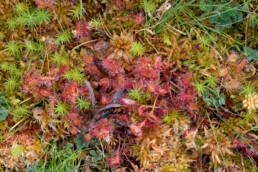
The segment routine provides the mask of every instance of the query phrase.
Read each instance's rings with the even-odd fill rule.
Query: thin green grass
[[[229,172],[226,162],[221,150],[219,145],[217,139],[214,129],[214,128],[211,121],[210,117],[208,113],[206,113],[207,116],[209,120],[213,134],[216,141],[216,143],[220,152],[222,158],[225,166],[228,172]]]

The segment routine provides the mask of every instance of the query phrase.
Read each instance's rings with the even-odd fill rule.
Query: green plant
[[[179,112],[173,109],[169,114],[167,114],[163,117],[163,121],[167,124],[169,125],[173,125],[174,121],[178,120],[179,116]]]
[[[12,91],[18,88],[20,84],[17,80],[17,79],[13,77],[9,77],[11,78],[6,79],[5,86],[6,84],[6,89],[10,91]]]
[[[205,81],[207,84],[207,85],[211,87],[215,87],[216,86],[218,82],[218,78],[215,76],[211,75],[207,77]]]
[[[73,19],[79,19],[80,17],[81,12],[81,8],[79,4],[75,6],[74,5],[73,9],[70,10],[70,12],[72,16]]]
[[[170,46],[172,45],[172,43],[170,39],[172,38],[169,36],[170,35],[166,33],[168,32],[162,32],[161,35],[162,41],[163,41],[165,45]]]
[[[16,4],[14,8],[14,9],[17,14],[21,14],[25,12],[29,9],[29,5],[26,3],[20,2]]]
[[[34,42],[26,40],[25,41],[25,45],[24,46],[28,52],[34,52],[38,50],[38,44]]]
[[[55,114],[56,113],[59,115],[63,115],[67,114],[69,110],[69,105],[68,107],[67,103],[59,101],[58,101],[54,109],[55,110]]]
[[[255,50],[249,47],[244,47],[244,53],[245,57],[249,59],[250,60],[258,60],[258,50]]]
[[[204,82],[200,81],[199,83],[199,81],[195,81],[194,84],[194,86],[199,96],[200,94],[200,96],[203,95],[206,90],[206,86]]]
[[[13,146],[13,147],[11,151],[12,155],[15,157],[19,155],[25,151],[25,147],[21,145],[17,145]]]
[[[3,120],[5,120],[8,115],[8,112],[9,106],[3,93],[0,92],[0,121]]]
[[[140,88],[135,87],[135,88],[129,90],[128,95],[129,97],[133,99],[138,101],[139,102],[143,101],[142,100],[143,93],[140,89]]]
[[[254,27],[258,26],[258,14],[256,13],[251,13],[250,15],[249,22],[250,26],[254,28]]]
[[[27,11],[21,14],[23,15],[20,15],[17,19],[19,24],[21,25],[28,26],[28,28],[34,27],[38,22],[38,18],[37,13],[33,10],[25,10]]]
[[[4,62],[1,64],[0,63],[0,68],[2,71],[9,72],[11,76],[12,77],[16,79],[17,79],[23,74],[23,70],[22,70],[15,65],[14,63]]]
[[[73,149],[74,145],[73,144],[68,142],[63,144],[59,143],[51,143],[50,145],[45,152],[50,155],[52,156],[48,159],[45,158],[43,162],[42,161],[37,163],[33,166],[30,167],[28,171],[30,172],[39,171],[48,171],[46,172],[55,171],[80,171],[83,169],[80,165],[85,157],[81,154],[83,153],[83,149]]]
[[[2,71],[6,71],[5,72],[9,70],[10,63],[8,62],[3,62],[0,64],[0,68]]]
[[[235,6],[231,4],[227,1],[221,0],[221,3],[214,5],[212,5],[216,2],[212,0],[205,1],[207,0],[201,0],[200,3],[200,9],[204,11],[205,11],[202,16],[208,16],[209,14],[209,21],[219,27],[215,27],[216,30],[221,31],[225,29],[223,28],[229,28],[233,25],[232,24],[242,21],[243,17],[243,15],[241,11],[241,5]]]
[[[258,125],[256,125],[251,129],[254,131],[258,131]]]
[[[13,55],[17,56],[20,52],[22,48],[22,44],[16,41],[12,40],[10,41],[3,46],[6,48],[5,51],[11,54],[12,55]]]
[[[65,43],[69,42],[72,37],[72,35],[70,31],[66,30],[62,32],[57,35],[57,41],[61,43],[61,44],[65,44]]]
[[[6,21],[6,22],[8,29],[12,29],[12,30],[16,28],[17,27],[19,23],[18,24],[17,18],[8,18]]]
[[[51,59],[54,64],[60,65],[64,65],[69,63],[69,59],[65,56],[59,53],[55,53],[54,58]]]
[[[0,40],[3,40],[5,37],[5,32],[4,31],[0,31]]]
[[[74,69],[65,73],[64,76],[66,79],[75,81],[79,82],[83,82],[85,79],[84,75],[79,68],[75,68],[77,69]]]
[[[100,28],[102,24],[100,19],[96,18],[98,19],[93,18],[95,19],[92,19],[89,23],[90,26],[96,28]]]
[[[82,96],[81,98],[77,98],[77,107],[78,107],[83,110],[89,110],[90,108],[91,103],[84,97]]]
[[[74,140],[74,144],[75,143],[77,148],[79,149],[86,148],[89,146],[89,142],[85,142],[84,137],[83,139],[83,134],[78,134]]]
[[[27,107],[25,106],[15,106],[17,107],[13,107],[15,108],[13,109],[11,114],[14,116],[18,117],[22,117],[27,116],[30,114],[31,114],[31,113]]]
[[[147,12],[154,13],[157,7],[157,4],[154,4],[156,3],[151,0],[150,1],[144,0],[143,4],[142,4],[144,8],[145,11]]]
[[[207,87],[207,89],[208,91],[203,94],[203,99],[207,104],[209,106],[220,107],[218,106],[224,105],[226,100],[226,96],[222,93],[220,93],[220,89],[222,88],[218,87],[214,88]]]
[[[48,23],[46,22],[50,21],[51,15],[49,12],[49,10],[43,9],[38,9],[34,12],[36,13],[36,18],[37,16],[36,21],[39,22],[40,26],[41,25],[44,23]]]
[[[101,151],[99,150],[90,150],[90,153],[92,157],[91,156],[91,161],[94,162],[96,162],[102,159],[102,155],[103,156]]]
[[[241,116],[244,117],[240,120],[240,124],[242,125],[247,124],[251,122],[256,120],[257,116],[257,114],[247,111],[246,113]]]
[[[251,94],[257,91],[256,90],[256,89],[250,81],[246,81],[248,82],[245,82],[243,86],[241,88],[242,91],[241,92],[242,95],[246,95]]]
[[[145,50],[143,45],[139,42],[133,42],[131,46],[130,52],[131,52],[133,56],[139,56],[143,54]]]

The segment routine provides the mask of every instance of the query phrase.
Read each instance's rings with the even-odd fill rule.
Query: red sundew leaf
[[[44,97],[49,97],[53,94],[52,93],[50,90],[41,88],[39,90],[40,95]]]
[[[146,124],[147,120],[144,120],[142,123],[138,124],[130,124],[129,127],[132,132],[135,136],[140,137],[143,135],[142,127]]]
[[[135,65],[136,64],[134,68],[133,72],[135,75],[139,75],[139,77],[144,77],[150,79],[159,77],[158,76],[159,69],[158,71],[158,69],[154,67],[155,66],[151,64],[149,59],[146,57],[142,57],[136,60],[138,61],[135,61]]]
[[[122,6],[122,4],[121,0],[115,0],[115,4],[117,7],[117,8],[121,10]]]
[[[186,136],[193,134],[196,130],[196,128],[192,128],[192,129],[185,131],[183,135],[185,136],[183,137],[188,137]]]
[[[70,70],[70,69],[69,65],[60,65],[59,67],[51,68],[49,72],[48,71],[48,75],[55,78],[55,80],[58,80],[63,77],[63,76],[66,72]]]
[[[73,135],[77,135],[78,133],[78,131],[76,127],[74,126],[70,126],[68,129],[69,132]]]
[[[257,145],[256,147],[254,146],[254,149],[251,148],[248,148],[246,150],[245,153],[247,156],[253,156],[253,157],[257,157],[258,156],[258,153],[256,153],[258,149]],[[255,149],[255,150],[254,150]]]
[[[72,112],[68,114],[67,117],[69,120],[70,122],[71,120],[72,124],[79,128],[81,128],[82,127],[81,120],[78,113]]]
[[[92,41],[92,37],[89,35],[84,35],[86,36],[82,36],[76,39],[80,42],[83,43],[87,42]],[[86,43],[88,44],[84,44],[83,46],[88,48],[92,48],[93,47],[93,43]]]
[[[192,86],[192,80],[193,76],[192,72],[186,72],[188,73],[179,76],[178,80],[178,84],[180,88],[187,88]]]
[[[99,83],[102,87],[102,89],[101,87],[102,91],[106,91],[111,88],[111,83],[109,78],[105,77],[106,78],[102,78],[99,82]]]
[[[138,108],[138,112],[141,116],[145,116],[146,110],[149,109],[150,109],[150,108],[143,105]]]
[[[137,105],[137,101],[130,99],[126,98],[122,98],[121,100],[120,98],[120,102],[125,105],[128,106],[136,106]]]
[[[22,76],[24,77],[23,88],[24,92],[27,93],[31,93],[32,91],[37,89],[37,85],[39,84],[39,79],[41,76],[36,74],[35,75],[33,71],[31,74],[30,72],[30,74],[26,76],[27,75]]]
[[[143,23],[145,19],[144,14],[145,13],[141,12],[137,14],[136,13],[135,20],[134,19],[135,23],[140,24],[142,24]]]
[[[37,6],[37,7],[41,9],[41,8],[50,9],[54,7],[54,0],[33,0],[36,2]]]
[[[101,97],[101,103],[104,105],[108,104],[108,102],[109,104],[111,100],[110,96],[109,96],[106,94],[102,94]]]
[[[44,76],[43,78],[43,76],[39,78],[40,83],[42,83],[47,86],[51,86],[53,82],[55,79],[54,77],[48,76]]]
[[[122,65],[115,61],[115,60],[111,58],[107,58],[102,61],[102,65],[108,70],[111,75],[115,75],[119,73],[122,73],[123,72],[123,68]]]
[[[127,81],[124,75],[118,75],[115,77],[115,81],[113,82],[113,86],[116,88],[114,89],[125,88],[127,84]]]
[[[238,73],[238,74],[242,72],[243,69],[247,66],[248,62],[246,58],[244,57],[243,57],[240,62],[240,64],[239,62],[236,66],[236,73]]]
[[[89,24],[86,22],[80,21],[76,23],[76,37],[79,38],[83,37],[84,36],[90,36],[91,34],[91,32],[89,28]]]
[[[156,69],[160,69],[162,65],[162,61],[161,56],[157,56],[155,60],[155,67]]]
[[[240,139],[234,139],[233,142],[233,148],[247,148],[248,146],[248,144],[244,141]]]
[[[84,60],[85,65],[93,65],[94,63],[94,56],[91,54],[86,53],[83,57],[83,62]]]
[[[85,68],[85,72],[86,70],[89,74],[93,74],[98,76],[99,77],[103,76],[102,75],[102,74],[99,69],[98,69],[96,65],[92,64],[94,65],[86,66]]]
[[[156,126],[161,120],[162,119],[155,115],[154,114],[152,111],[148,113],[146,113],[147,118],[145,119],[147,119],[146,124],[147,126],[152,127]]]
[[[192,101],[188,102],[187,102],[185,106],[187,107],[185,107],[186,109],[189,113],[191,117],[195,117],[197,113],[198,109],[197,105],[195,105],[197,104]]]
[[[95,135],[100,139],[104,139],[108,137],[109,136],[112,129],[112,128],[107,119],[100,119],[102,120],[98,121],[94,128],[94,130],[93,130]]]
[[[156,88],[155,90],[156,86],[156,85],[152,83],[147,83],[147,90],[152,93],[155,93],[156,92]]]
[[[129,125],[129,119],[127,115],[116,115],[114,116],[115,118],[115,120],[120,124],[118,125],[127,126]]]
[[[166,90],[160,86],[157,86],[156,88],[156,92],[160,95],[164,95],[170,92]]]
[[[182,89],[179,93],[178,95],[178,99],[182,101],[190,101],[196,98],[196,95],[194,91],[190,89]]]
[[[117,167],[122,163],[121,158],[121,153],[119,152],[117,152],[116,155],[110,156],[107,158],[108,163],[109,167]]]
[[[76,82],[70,82],[66,84],[64,90],[62,92],[62,97],[65,101],[69,101],[72,105],[74,107],[76,103],[76,99],[81,95],[81,90],[80,85]]]

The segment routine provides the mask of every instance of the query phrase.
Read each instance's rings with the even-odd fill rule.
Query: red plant
[[[70,82],[66,84],[62,92],[62,97],[65,101],[69,101],[71,104],[73,108],[76,104],[76,99],[81,95],[82,91],[79,84],[76,82]]]
[[[76,23],[76,27],[75,31],[76,29],[76,35],[74,35],[78,38],[80,38],[84,36],[90,36],[91,34],[91,32],[89,28],[89,24],[87,22],[79,21]]]
[[[197,103],[192,102],[194,101],[190,101],[185,103],[183,108],[188,111],[191,117],[196,117],[196,115],[198,112],[198,108],[196,104]]]
[[[147,120],[144,120],[142,123],[138,124],[130,124],[129,127],[132,132],[135,136],[140,137],[143,135],[142,127],[146,124]]]
[[[122,98],[120,101],[121,103],[127,106],[136,106],[137,105],[137,101],[130,99],[126,98]]]
[[[71,121],[73,125],[79,128],[83,127],[82,126],[81,120],[78,113],[72,112],[70,112],[67,116],[67,118]]]
[[[112,129],[112,128],[107,119],[101,119],[101,120],[97,122],[98,123],[94,126],[94,130],[93,131],[97,138],[98,137],[100,139],[104,139],[108,137],[109,136]]]
[[[127,115],[122,114],[122,115],[119,114],[115,116],[115,119],[118,124],[122,126],[128,126],[129,124],[129,119]]]
[[[58,47],[58,44],[56,40],[52,37],[48,37],[50,36],[46,37],[45,44],[45,52],[46,54],[50,52],[56,52]]]
[[[190,72],[187,73],[182,75],[178,78],[178,83],[180,91],[178,94],[178,99],[181,101],[190,101],[194,99],[195,97],[196,99],[196,94],[194,90],[194,88],[192,84],[192,80],[193,74]]]
[[[107,158],[108,164],[110,167],[116,167],[120,165],[122,163],[121,158],[121,153],[120,142],[121,142],[119,138],[119,144],[115,155],[110,156]]]
[[[140,24],[142,24],[143,23],[145,19],[144,14],[144,12],[139,12],[141,13],[136,14],[135,19],[135,23]]]
[[[42,88],[40,88],[39,91],[40,95],[44,97],[49,97],[53,94],[52,93],[50,90]]]
[[[36,3],[38,7],[38,8],[42,8],[49,9],[54,7],[54,0],[34,0]]]
[[[159,70],[158,65],[159,67],[158,62],[156,65],[151,64],[150,60],[146,57],[141,57],[139,58],[134,61],[135,65],[134,64],[134,69],[131,74],[133,74],[138,77],[141,78],[143,77],[147,79],[155,79],[159,78],[158,73],[159,75]]]
[[[107,94],[102,94],[101,97],[101,104],[105,105],[110,103],[111,99],[111,97]]]
[[[108,70],[110,75],[113,76],[119,73],[122,73],[123,72],[123,68],[121,64],[120,64],[116,61],[115,60],[110,58],[107,58],[103,60],[102,63],[104,67]]]
[[[178,99],[182,101],[190,101],[194,99],[195,97],[196,99],[196,95],[193,89],[194,88],[185,88],[181,89],[178,95]]]
[[[241,73],[243,69],[247,66],[248,62],[246,58],[244,57],[242,57],[242,58],[238,64],[236,66],[236,73],[239,74]]]

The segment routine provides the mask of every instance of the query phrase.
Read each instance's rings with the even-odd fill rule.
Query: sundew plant
[[[1,0],[0,5],[0,171],[24,171],[29,172],[56,171],[137,172],[155,171],[164,172],[255,172],[257,168],[258,145],[257,140],[258,79],[257,75],[258,61],[257,2],[253,0],[110,0],[103,1],[88,0]]]

